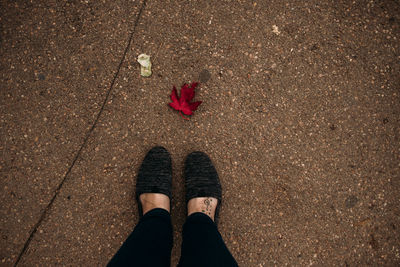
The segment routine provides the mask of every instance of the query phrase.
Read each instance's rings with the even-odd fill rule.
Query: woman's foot
[[[188,211],[188,215],[190,215],[193,213],[197,212],[201,212],[207,215],[214,221],[215,217],[215,213],[218,202],[219,201],[215,198],[211,197],[197,197],[199,198],[194,198],[190,199],[187,205]]]
[[[147,154],[140,167],[138,174],[136,185],[136,197],[138,202],[139,214],[141,216],[155,208],[161,208],[170,211],[170,205],[172,181],[172,168],[170,154],[164,147],[153,147]]]
[[[222,196],[222,191],[221,186],[217,172],[210,159],[204,152],[192,152],[186,158],[184,171],[185,175],[186,199],[188,207],[188,215],[197,212],[201,212],[209,216],[212,220],[216,221],[218,216],[218,212]]]
[[[161,208],[166,210],[170,213],[170,200],[168,196],[163,194],[157,193],[144,193],[139,196],[139,199],[141,203],[143,211],[143,215],[147,213],[149,211],[156,208]]]

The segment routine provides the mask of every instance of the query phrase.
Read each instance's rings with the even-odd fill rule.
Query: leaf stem
[[[190,119],[184,116],[183,115],[181,111],[179,111],[179,113],[183,119],[187,120],[191,120]]]

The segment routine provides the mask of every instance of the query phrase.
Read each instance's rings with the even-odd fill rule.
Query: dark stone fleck
[[[357,197],[353,195],[350,196],[346,198],[348,199],[345,200],[345,204],[346,208],[350,208],[354,207],[357,203],[359,201]]]
[[[368,243],[371,247],[372,248],[375,250],[377,250],[379,248],[378,243],[375,238],[373,234],[370,234],[370,239]]]
[[[331,130],[335,130],[336,128],[337,127],[333,124],[331,124],[330,127]]]
[[[390,17],[389,20],[390,23],[394,23],[395,22],[395,18],[394,17]]]
[[[38,75],[38,79],[41,80],[45,80],[45,75],[41,73]]]
[[[211,75],[209,71],[205,69],[203,69],[199,75],[199,81],[202,83],[206,83],[211,77]]]
[[[384,123],[382,124],[385,124],[389,122],[388,118],[384,118],[382,122]]]
[[[68,194],[67,199],[70,200],[71,198],[70,194],[69,196]]]
[[[319,49],[318,45],[317,44],[313,44],[310,49],[311,51],[315,51]]]

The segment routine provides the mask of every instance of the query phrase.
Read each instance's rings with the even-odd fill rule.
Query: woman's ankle
[[[169,213],[170,211],[170,200],[168,196],[164,194],[158,193],[144,193],[139,196],[139,199],[141,203],[143,211],[143,215],[152,210],[156,208],[166,209]]]
[[[211,197],[196,197],[198,198],[194,198],[190,199],[187,205],[188,211],[188,216],[196,212],[200,212],[205,214],[209,216],[214,222],[215,218],[215,213],[218,202],[219,201],[215,198]]]

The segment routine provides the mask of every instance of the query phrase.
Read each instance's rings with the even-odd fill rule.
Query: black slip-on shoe
[[[169,153],[164,147],[158,146],[152,148],[146,155],[140,167],[137,178],[136,185],[136,198],[138,205],[140,219],[143,215],[142,205],[140,201],[139,196],[144,193],[159,193],[167,195],[171,201],[172,175],[172,171],[171,158]]]
[[[192,198],[203,197],[212,197],[218,200],[214,218],[215,224],[217,221],[222,199],[222,189],[218,175],[218,174],[210,158],[206,154],[202,152],[197,151],[189,154],[185,160],[184,171],[185,178],[186,198],[186,205]]]

